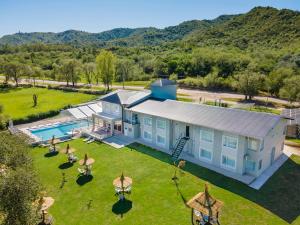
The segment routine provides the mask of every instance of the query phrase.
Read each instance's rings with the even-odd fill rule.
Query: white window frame
[[[143,138],[144,140],[152,142],[152,132],[150,132],[147,130],[143,130]],[[145,136],[145,132],[149,134],[150,134],[151,138],[146,138]]]
[[[253,138],[248,137],[247,144],[247,148],[250,150],[254,151],[258,151],[259,147],[260,147],[259,144],[258,140],[257,140]],[[254,142],[256,143],[256,148],[254,149],[255,148],[251,148],[254,147],[250,145]]]
[[[245,168],[246,166],[246,170],[248,170],[250,172],[256,172],[256,169],[257,165],[256,167],[257,164],[255,160],[247,160],[246,163]],[[247,169],[247,163],[250,163],[248,162],[254,163],[254,168],[252,171],[252,167],[250,171],[248,167]]]
[[[161,119],[157,119],[156,122],[156,128],[160,130],[166,130],[166,121]],[[162,122],[164,124],[164,128],[159,127],[158,124],[160,122]]]
[[[202,129],[200,131],[200,141],[208,143],[213,143],[214,141],[214,131]],[[212,140],[210,141],[202,139],[203,132],[207,132],[211,134]]]
[[[236,159],[234,159],[231,157],[227,155],[221,154],[221,164],[223,168],[232,169],[232,170],[236,170],[236,166],[237,162]],[[223,164],[223,157],[226,157],[230,159],[235,161],[235,166],[233,167],[229,165],[225,164]]]
[[[239,145],[238,141],[238,137],[236,137],[228,135],[223,135],[222,138],[222,147],[229,148],[227,149],[237,150],[238,148],[238,143]],[[226,137],[231,138],[236,140],[236,146],[237,147],[233,148],[229,146],[225,145],[225,138],[228,138]]]
[[[207,149],[200,146],[199,151],[199,158],[205,161],[211,162],[213,158],[213,151]],[[203,150],[211,153],[211,158],[209,159],[205,157],[201,156],[201,151]]]
[[[145,116],[143,119],[143,122],[144,126],[152,127],[152,117]],[[148,118],[150,122],[151,120],[151,124],[150,125],[146,123],[146,121]]]
[[[166,136],[163,136],[159,134],[157,134],[156,137],[156,141],[157,145],[162,146],[164,147],[166,144]],[[162,143],[158,142],[158,138],[159,136],[164,139],[164,143]]]

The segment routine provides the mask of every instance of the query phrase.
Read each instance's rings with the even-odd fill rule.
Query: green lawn
[[[53,110],[58,110],[68,105],[79,104],[96,98],[96,96],[86,94],[70,92],[66,92],[55,90],[49,90],[45,88],[15,88],[11,89],[0,89],[0,103],[4,108],[4,113],[14,119],[18,119],[26,117],[30,115],[36,114]],[[33,107],[33,102],[32,97],[33,93],[38,95],[38,103],[37,107]]]
[[[178,102],[179,101],[189,102],[193,102],[195,101],[191,98],[183,97],[177,97]]]
[[[142,87],[146,86],[149,82],[150,81],[125,81],[124,84],[126,86],[142,86]],[[123,82],[113,82],[113,85],[117,85],[122,86],[123,84]]]
[[[294,138],[287,138],[288,141],[291,141],[295,143],[300,144],[300,139]]]
[[[93,164],[93,179],[83,184],[83,180],[78,180],[77,163],[66,169],[66,155],[60,154],[48,158],[43,155],[48,152],[46,148],[36,148],[32,149],[32,155],[42,183],[49,196],[55,197],[55,203],[49,211],[55,218],[55,224],[82,225],[89,225],[93,224],[108,225],[120,224],[129,225],[171,225],[176,224],[181,225],[190,224],[190,210],[185,206],[185,202],[199,192],[203,190],[205,181],[210,183],[210,191],[213,196],[224,202],[220,220],[222,225],[286,225],[290,224],[295,225],[300,225],[300,197],[299,193],[300,173],[300,158],[294,156],[288,160],[264,187],[259,191],[254,190],[245,185],[204,168],[195,165],[191,163],[187,163],[184,174],[179,174],[179,179],[177,187],[171,179],[174,170],[168,155],[144,146],[136,144],[122,149],[115,149],[107,145],[98,143],[86,144],[80,139],[70,142],[71,146],[77,149],[76,154],[81,159],[86,152],[97,161]],[[128,198],[126,208],[116,208],[117,200],[112,183],[113,179],[122,173],[133,178],[133,186],[132,193]],[[120,214],[121,210],[126,210],[122,218]],[[65,147],[66,143],[60,146]]]

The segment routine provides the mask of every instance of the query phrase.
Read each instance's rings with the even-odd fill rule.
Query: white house
[[[159,96],[170,96],[174,92],[174,84],[170,82],[156,82],[155,93],[147,91],[131,91],[121,90],[113,92],[100,98],[103,112],[93,116],[95,125],[93,129],[97,130],[96,124],[101,127],[105,127],[110,135],[121,133],[139,142],[170,154],[174,160],[182,158],[249,184],[265,170],[273,164],[283,152],[286,122],[284,118],[278,115],[212,106],[176,101],[172,95],[169,100]],[[172,85],[173,87],[165,87]]]

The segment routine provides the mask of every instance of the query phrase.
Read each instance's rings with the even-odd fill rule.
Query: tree
[[[74,87],[76,82],[80,79],[79,73],[80,71],[79,62],[76,60],[66,60],[68,61],[64,61],[60,67],[60,72],[62,80],[66,81],[67,82],[67,86],[69,86],[69,82],[72,82],[72,86]]]
[[[288,99],[288,100],[291,104],[296,101],[300,101],[300,75],[298,75],[286,79],[284,80],[284,84],[282,88],[280,90],[280,97]]]
[[[5,175],[0,178],[0,214],[3,215],[3,224],[8,225],[29,225],[36,224],[38,217],[36,207],[32,204],[38,197],[40,183],[37,182],[37,176],[34,171],[31,158],[29,156],[29,148],[25,143],[23,138],[15,136],[13,136],[6,132],[1,132],[0,137],[0,164],[5,165],[6,170]]]
[[[253,96],[255,96],[258,92],[262,85],[263,81],[263,76],[260,74],[255,72],[249,71],[245,71],[245,72],[238,74],[235,77],[236,81],[235,84],[238,90],[245,95],[245,100],[251,100]]]
[[[266,84],[267,88],[270,92],[272,95],[279,96],[279,92],[282,87],[283,87],[284,83],[284,79],[285,79],[292,76],[293,72],[294,71],[290,68],[280,68],[275,70],[270,73],[266,80]]]
[[[103,84],[106,86],[107,90],[108,92],[109,90],[109,85],[111,85],[113,79],[115,74],[116,58],[111,51],[102,50],[96,58],[96,66],[97,72],[102,80]]]
[[[124,88],[125,83],[124,85],[125,80],[128,80],[130,73],[132,69],[132,63],[131,61],[127,59],[122,59],[124,60],[118,60],[117,65],[117,71],[116,75],[118,75],[120,79],[116,79],[119,81],[121,80],[123,84],[123,90]]]
[[[72,85],[74,87],[77,82],[80,78],[80,65],[79,61],[75,60],[71,60],[68,64]]]
[[[86,80],[89,85],[91,85],[93,79],[95,75],[96,67],[95,63],[89,62],[91,63],[87,63],[83,64],[83,70],[85,77]]]
[[[5,75],[6,78],[5,81],[7,83],[9,78],[12,78],[15,82],[17,87],[18,87],[19,81],[20,78],[23,70],[23,65],[17,62],[7,62],[3,67],[3,71]]]

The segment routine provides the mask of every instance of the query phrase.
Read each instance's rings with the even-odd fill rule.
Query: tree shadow
[[[178,183],[177,179],[175,179],[173,180],[177,190],[177,194],[179,194],[185,206],[188,206],[186,205],[187,201],[187,200],[181,191],[179,187],[179,183]]]
[[[132,206],[132,201],[125,199],[124,200],[120,200],[113,205],[112,208],[112,212],[116,214],[117,215],[121,215],[122,218],[124,213],[125,214],[129,211],[131,210]]]
[[[64,162],[66,163],[62,163],[61,166],[60,164],[58,168],[61,169],[67,169],[73,166],[73,163],[69,162]]]
[[[58,155],[58,151],[54,151],[56,152],[49,152],[45,154],[44,153],[44,157],[48,157],[46,158],[57,156]]]
[[[81,175],[77,178],[76,183],[81,186],[93,180],[93,176],[91,175]]]
[[[260,190],[256,190],[238,181],[208,169],[187,161],[184,170],[220,188],[225,189],[240,196],[258,204],[287,222],[292,223],[300,214],[300,165],[293,160],[296,156],[288,159],[264,185]],[[143,145],[134,143],[130,145],[130,148],[141,153],[149,155],[155,158],[172,165],[172,161],[170,155],[164,153]],[[183,201],[185,200],[184,195],[180,192]]]

